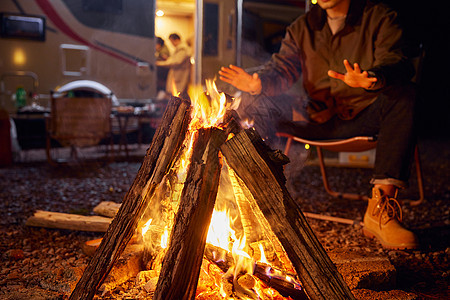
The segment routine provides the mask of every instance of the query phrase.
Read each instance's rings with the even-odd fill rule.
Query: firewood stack
[[[189,165],[183,185],[178,187],[170,170],[181,157],[190,119],[190,102],[176,97],[172,97],[139,171],[119,210],[80,280],[69,299],[92,299],[98,289],[131,238],[146,220],[158,218],[157,213],[165,212],[164,222],[172,220],[168,244],[165,251],[154,242],[162,236],[163,226],[159,226],[160,219],[152,225],[150,246],[146,250],[146,265],[160,270],[153,299],[194,299],[204,272],[204,260],[215,261],[215,256],[222,251],[206,243],[206,239],[219,188],[221,173],[227,170],[240,216],[241,225],[247,238],[248,252],[258,252],[257,244],[262,244],[271,266],[254,262],[253,274],[237,276],[233,272],[237,257],[224,252],[222,262],[213,273],[224,272],[222,289],[230,297],[240,293],[251,299],[256,278],[276,289],[285,296],[295,299],[306,299],[305,291],[309,299],[354,299],[352,294],[309,226],[301,211],[286,189],[282,166],[286,161],[286,157],[268,147],[254,129],[242,129],[233,111],[228,112],[220,127],[201,128],[196,132]],[[179,203],[164,203],[169,193],[172,200],[179,193]],[[296,284],[298,280],[302,283],[303,289]],[[230,281],[236,284],[229,286]]]

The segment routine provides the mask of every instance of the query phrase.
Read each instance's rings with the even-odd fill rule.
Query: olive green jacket
[[[301,77],[306,95],[299,95],[297,100],[293,106],[294,111],[299,112],[308,120],[322,124],[336,114],[343,119],[351,119],[359,112],[375,101],[380,92],[386,87],[410,80],[414,73],[412,65],[405,55],[404,50],[405,45],[402,38],[402,30],[398,23],[397,13],[383,4],[377,4],[364,0],[352,0],[343,28],[333,36],[328,25],[326,12],[317,5],[313,6],[308,13],[298,18],[288,27],[279,52],[273,55],[272,58],[259,74],[262,82],[262,92],[270,96],[279,94],[285,91]],[[346,73],[343,60],[348,59],[351,64],[358,63],[362,70],[368,70],[370,75],[378,78],[377,84],[368,90],[350,87],[340,80],[329,77],[327,71],[332,70],[342,73]]]

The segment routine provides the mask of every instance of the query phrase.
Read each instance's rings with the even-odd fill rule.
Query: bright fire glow
[[[161,248],[165,249],[166,247],[167,249],[168,243],[169,233],[168,228],[169,227],[165,226],[163,236],[162,234],[161,241]]]
[[[267,263],[266,264],[268,263],[266,258],[262,244],[258,244],[260,250],[261,256],[260,254],[260,259],[259,261],[263,263]]]
[[[235,275],[241,272],[253,274],[254,262],[250,255],[245,250],[247,245],[245,235],[240,239],[236,238],[235,232],[232,228],[233,221],[228,215],[226,211],[218,211],[214,210],[212,216],[206,242],[231,252],[235,263]]]
[[[218,211],[214,210],[212,216],[210,224],[206,242],[218,247],[219,247],[228,251],[230,250],[230,241],[236,240],[235,232],[230,225],[231,221],[229,217],[225,211]]]
[[[193,107],[192,120],[191,125],[194,130],[201,127],[206,128],[215,126],[219,126],[226,111],[226,97],[224,93],[219,93],[216,86],[215,82],[211,80],[206,80],[206,92],[199,86],[189,88],[189,95],[191,99]]]
[[[173,96],[177,96],[177,98],[180,94],[179,90],[178,92],[177,89],[175,82],[176,81],[172,81],[172,94]]]
[[[241,121],[241,126],[246,129],[252,128],[254,125],[254,121],[252,120],[246,119]]]
[[[190,86],[188,92],[192,105],[191,121],[188,130],[188,136],[186,139],[185,145],[186,151],[183,153],[178,166],[179,180],[186,173],[189,164],[195,138],[195,133],[201,128],[220,127],[227,109],[233,109],[233,101],[227,105],[226,96],[225,94],[218,91],[215,82],[212,80],[206,80],[205,83],[206,92],[202,86]],[[173,82],[173,87],[174,95],[180,94],[176,90],[175,84]]]
[[[187,173],[192,154],[193,146],[199,129],[203,128],[218,127],[222,125],[226,111],[230,109],[236,109],[239,105],[239,100],[227,101],[226,95],[218,91],[215,83],[211,80],[207,80],[204,87],[189,87],[189,95],[192,105],[191,121],[189,125],[187,136],[184,142],[182,153],[174,168],[178,178],[177,184],[182,184]],[[245,273],[252,275],[254,271],[256,260],[250,256],[251,250],[250,245],[246,243],[245,233],[241,237],[240,233],[234,230],[240,227],[233,227],[237,220],[232,212],[225,210],[214,210],[212,214],[207,236],[206,243],[213,245],[231,253],[234,262],[234,266],[230,267],[226,275],[230,275],[225,280],[238,280],[239,276]],[[244,294],[253,295],[256,297],[240,299],[252,299],[261,298],[260,295],[270,295],[272,292],[266,287],[255,286],[253,291],[244,287]],[[161,248],[166,249],[169,243],[169,236],[170,224],[165,227],[160,242]],[[262,244],[258,244],[260,252],[259,262],[267,264],[267,259]],[[152,222],[152,218],[141,227],[143,237],[149,229]],[[252,122],[246,119],[242,125],[245,129],[253,126]],[[174,82],[172,82],[172,89],[174,97],[179,95]],[[223,291],[221,285],[221,294],[225,298],[227,294]],[[226,256],[219,258],[214,258],[217,262]]]
[[[148,230],[149,230],[151,222],[152,222],[152,219],[150,219],[142,226],[141,231],[142,236],[144,237]]]

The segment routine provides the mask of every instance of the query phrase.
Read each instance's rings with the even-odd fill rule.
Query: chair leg
[[[57,162],[52,158],[51,153],[51,139],[49,135],[47,133],[46,140],[46,154],[48,163],[53,166],[57,166]]]
[[[289,153],[293,139],[292,137],[289,137],[286,142],[286,145],[284,151],[284,153],[287,157],[289,154]]]
[[[110,140],[109,148],[111,149],[109,151],[111,152],[110,159],[110,161],[114,161],[115,157],[114,144],[113,135],[111,131],[109,138]]]
[[[416,144],[414,157],[415,159],[415,164],[419,193],[419,197],[421,197],[417,200],[411,200],[410,204],[411,206],[415,206],[421,204],[424,200],[424,199],[423,176],[421,166],[420,156],[419,153],[418,147]]]
[[[321,173],[325,190],[327,191],[327,193],[336,198],[343,198],[353,200],[367,200],[368,198],[367,196],[353,193],[343,193],[337,192],[331,189],[329,185],[328,179],[325,167],[324,159],[321,147],[316,147],[318,156]]]

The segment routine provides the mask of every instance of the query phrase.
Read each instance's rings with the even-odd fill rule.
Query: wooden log
[[[298,275],[310,299],[355,299],[347,285],[328,256],[307,222],[299,207],[291,197],[285,186],[285,178],[282,172],[282,165],[274,164],[268,153],[270,152],[255,130],[251,129],[239,133],[225,143],[221,148],[227,162],[242,180],[251,192],[262,212],[284,248]]]
[[[229,170],[229,176],[231,183],[233,191],[240,215],[241,220],[245,236],[248,243],[261,240],[260,233],[262,232],[259,220],[256,217],[247,198],[242,190],[239,185],[238,181],[234,175],[232,170]]]
[[[111,201],[101,201],[95,208],[94,206],[93,212],[99,215],[114,218],[118,211],[121,205],[120,203],[116,203]]]
[[[226,133],[216,128],[199,129],[194,145],[191,161],[182,193],[178,210],[172,231],[169,246],[163,261],[158,283],[153,298],[155,300],[169,300],[194,299],[196,290],[209,226],[218,190],[221,167],[221,160],[219,156],[219,147],[226,139]]]
[[[252,275],[257,277],[268,286],[276,290],[285,297],[290,297],[295,300],[302,299],[308,299],[302,287],[297,283],[289,279],[290,275],[280,270],[276,269],[266,264],[259,262],[254,262],[254,270]],[[210,261],[215,263],[223,272],[227,272],[229,268],[233,267],[235,264],[233,256],[231,253],[223,249],[210,244],[206,244],[204,255]]]
[[[143,246],[138,244],[132,244],[130,243],[124,250],[121,255],[117,260],[114,266],[98,290],[104,295],[111,292],[117,287],[122,284],[135,277],[142,269],[141,261],[143,253]]]
[[[102,232],[106,232],[109,226],[113,219],[99,216],[87,216],[55,212],[37,210],[34,215],[28,218],[26,222],[26,226],[32,226],[50,228],[64,229],[82,231]]]
[[[136,177],[131,187],[125,196],[121,206],[116,216],[106,232],[98,250],[90,261],[77,285],[71,295],[69,299],[92,299],[103,281],[135,232],[138,224],[145,210],[151,201],[153,194],[177,156],[184,140],[190,120],[191,107],[190,102],[173,96],[168,104],[160,125],[154,137]]]
[[[234,186],[235,192],[239,189],[242,194],[244,195],[250,206],[253,212],[259,221],[260,227],[262,227],[262,232],[266,239],[273,248],[272,249],[279,261],[275,261],[272,255],[272,259],[269,262],[284,270],[289,273],[295,273],[295,269],[286,254],[280,242],[277,237],[272,230],[270,225],[262,212],[259,207],[253,196],[246,186],[242,181],[235,173],[231,168],[229,172],[231,178],[237,182],[236,186]],[[264,251],[268,250],[266,248]]]

